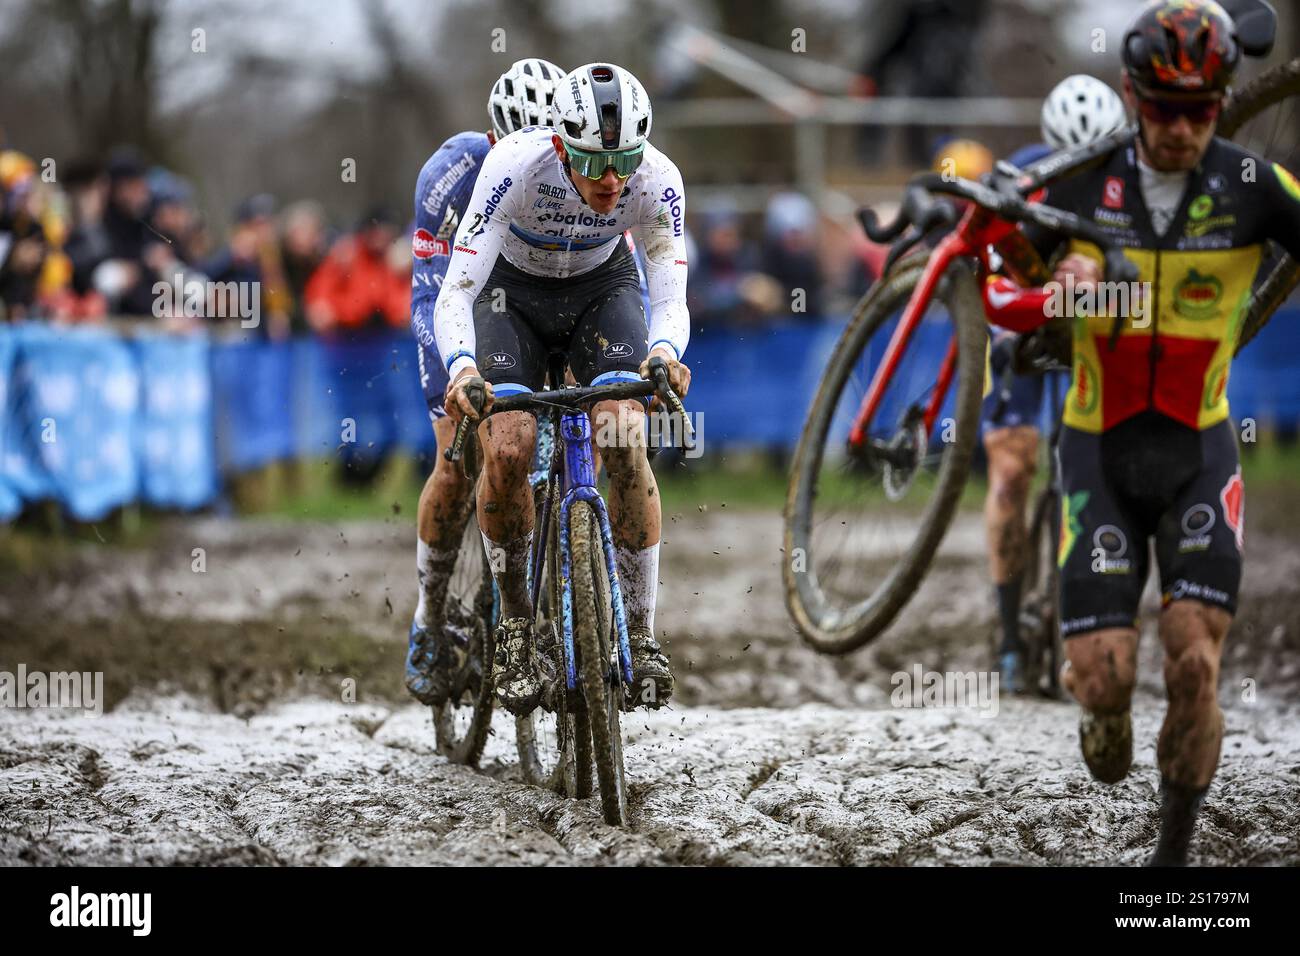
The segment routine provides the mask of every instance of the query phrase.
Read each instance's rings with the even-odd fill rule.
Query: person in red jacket
[[[385,328],[405,328],[409,321],[410,285],[409,262],[394,262],[392,249],[401,224],[391,210],[382,207],[371,210],[355,232],[338,240],[305,287],[308,323],[319,333],[361,332]]]
[[[398,242],[399,220],[388,208],[375,208],[364,218],[355,232],[338,240],[305,286],[306,316],[310,326],[329,341],[325,348],[326,362],[333,366],[332,373],[346,378],[373,361],[373,352],[392,330],[408,328],[410,308],[411,263],[409,241]],[[370,422],[363,428],[380,430],[345,440],[340,457],[340,477],[345,484],[365,487],[372,483],[385,461],[394,441],[391,425],[397,414],[387,389],[367,390],[352,397],[357,400],[366,395],[364,408],[352,402],[348,408],[339,408],[342,415]]]

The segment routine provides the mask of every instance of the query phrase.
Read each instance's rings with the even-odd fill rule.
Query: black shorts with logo
[[[552,351],[566,354],[576,380],[583,385],[639,379],[638,368],[647,356],[648,335],[647,322],[635,260],[622,237],[617,237],[615,250],[606,261],[589,272],[560,279],[529,275],[500,257],[475,305],[476,364],[498,396],[543,389],[548,356]]]
[[[1163,604],[1189,597],[1234,613],[1242,568],[1244,492],[1235,435],[1229,419],[1199,432],[1155,412],[1143,412],[1098,435],[1063,426],[1058,451],[1063,487],[1063,511],[1059,554],[1062,635],[1066,637],[1104,628],[1135,626],[1140,596],[1149,570],[1148,539],[1154,537]]]

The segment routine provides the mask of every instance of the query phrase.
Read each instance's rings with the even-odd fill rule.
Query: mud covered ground
[[[0,669],[103,671],[108,710],[98,719],[67,711],[0,710],[0,861],[12,864],[90,863],[379,864],[407,863],[814,864],[1137,864],[1149,853],[1157,830],[1155,738],[1163,708],[1159,645],[1149,628],[1143,637],[1134,771],[1114,788],[1093,783],[1077,754],[1076,709],[1064,703],[1002,698],[993,717],[969,709],[892,707],[890,675],[900,670],[980,670],[992,625],[978,515],[962,515],[924,588],[898,626],[874,645],[844,660],[820,657],[801,646],[787,622],[779,589],[779,516],[715,506],[668,519],[658,629],[674,661],[679,690],[673,709],[625,718],[633,826],[626,832],[604,826],[595,801],[573,802],[521,783],[511,725],[498,722],[480,771],[450,765],[434,753],[428,711],[404,700],[399,673],[413,600],[413,533],[406,518],[338,525],[200,520],[172,524],[147,548],[81,547],[46,570],[0,575]],[[1295,864],[1300,861],[1300,540],[1286,501],[1259,505],[1248,535],[1243,608],[1230,639],[1220,691],[1227,727],[1222,766],[1203,813],[1193,858],[1203,864]],[[355,681],[356,702],[343,701],[343,681]],[[203,548],[206,571],[194,571],[194,548]]]

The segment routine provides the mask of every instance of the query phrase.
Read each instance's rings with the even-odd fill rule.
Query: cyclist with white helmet
[[[1017,336],[1003,329],[995,331],[990,357],[989,378],[994,386],[985,397],[981,419],[981,434],[987,457],[989,486],[984,509],[991,576],[995,587],[999,626],[996,668],[1000,673],[1002,686],[1012,694],[1035,690],[1024,683],[1026,648],[1020,630],[1020,612],[1027,541],[1026,507],[1036,468],[1040,435],[1038,426],[1046,387],[1063,394],[1064,380],[1056,374],[1003,376],[1007,365],[1011,360]],[[1118,94],[1102,80],[1086,75],[1073,75],[1060,82],[1046,97],[1041,112],[1041,133],[1046,144],[1030,144],[1008,158],[1017,167],[1027,166],[1056,150],[1084,146],[1127,126],[1126,110]],[[1011,299],[1000,294],[999,283],[1011,281],[994,278],[985,294],[991,323],[997,325],[997,303]]]
[[[551,126],[555,88],[565,72],[549,61],[531,58],[517,61],[494,83],[487,106],[492,125],[491,132],[465,131],[452,136],[426,161],[419,175],[415,195],[411,321],[417,344],[421,382],[439,449],[447,447],[454,435],[455,425],[446,415],[443,404],[448,378],[438,353],[433,329],[434,309],[451,257],[451,244],[468,204],[480,166],[494,144],[524,127]],[[471,488],[459,466],[446,462],[440,453],[419,499],[417,557],[419,597],[408,640],[406,686],[421,703],[436,705],[445,702],[460,649],[454,637],[444,632],[443,614],[449,579],[457,559],[467,518]]]
[[[1041,132],[1046,143],[1054,150],[1059,150],[1086,145],[1118,131],[1127,125],[1127,115],[1122,99],[1114,89],[1098,78],[1083,74],[1077,74],[1068,77],[1053,88],[1043,103],[1041,114]]]
[[[586,385],[648,378],[651,360],[664,362],[673,390],[685,396],[691,376],[680,360],[689,338],[683,184],[675,164],[648,142],[652,118],[650,99],[632,73],[610,63],[593,63],[574,70],[561,81],[555,93],[556,130],[527,128],[505,138],[487,156],[456,238],[435,315],[436,344],[452,379],[445,401],[450,417],[478,419],[469,388],[484,387],[488,408],[495,397],[542,389],[549,355],[562,352],[578,382]],[[524,412],[488,417],[479,427],[484,465],[477,493],[478,519],[502,604],[493,679],[500,702],[515,715],[529,712],[542,700],[543,682],[559,675],[558,648],[535,649],[527,570],[533,527],[533,501],[527,478],[535,436],[535,419]],[[656,708],[668,700],[674,686],[667,659],[653,636],[661,519],[657,486],[646,456],[644,404],[633,402],[600,402],[593,410],[596,440],[610,481],[609,508],[640,702]],[[644,255],[651,311],[647,321],[632,255],[621,236],[630,228]]]

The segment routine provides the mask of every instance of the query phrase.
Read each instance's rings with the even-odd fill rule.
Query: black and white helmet
[[[498,141],[513,132],[529,126],[554,126],[553,101],[559,84],[565,74],[558,66],[548,61],[536,58],[525,58],[517,61],[496,80],[489,98],[488,107],[495,137]]]
[[[1048,95],[1043,104],[1041,115],[1041,131],[1044,139],[1054,150],[1090,144],[1114,132],[1126,125],[1127,119],[1125,108],[1118,94],[1107,84],[1101,80],[1085,74],[1075,74],[1061,81]]]
[[[644,145],[650,132],[652,117],[650,100],[640,82],[626,69],[609,63],[591,63],[578,68],[566,75],[558,85],[555,96],[556,127],[561,138],[572,147],[593,152],[625,151]]]

